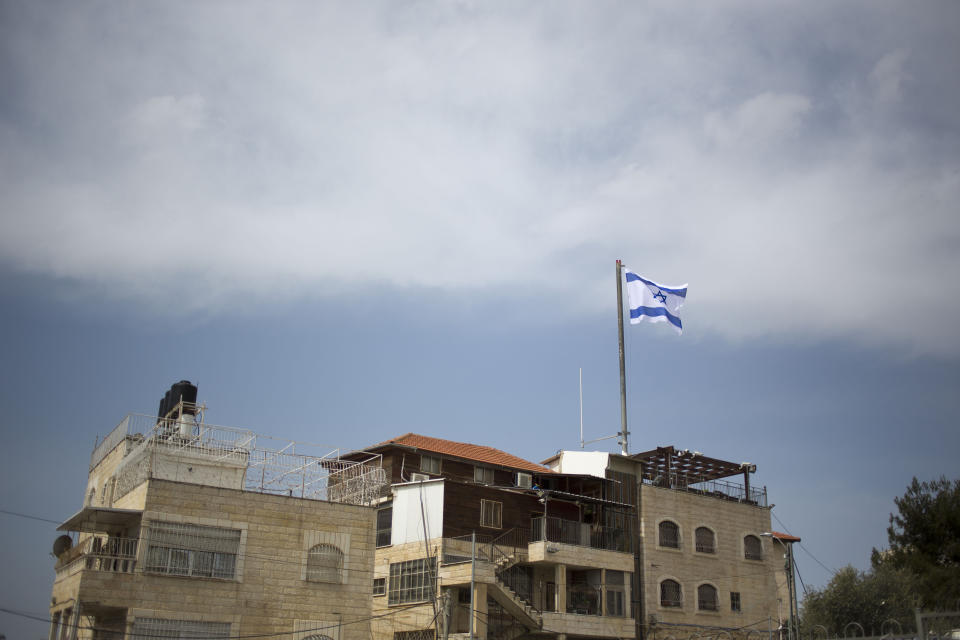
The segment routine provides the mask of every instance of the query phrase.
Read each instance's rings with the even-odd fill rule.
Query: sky
[[[90,451],[127,413],[153,413],[171,382],[197,381],[209,422],[291,439],[357,449],[409,431],[496,447],[535,461],[580,445],[578,374],[582,368],[585,439],[608,436],[620,429],[614,260],[665,285],[689,283],[681,338],[663,324],[627,327],[626,350],[631,452],[668,444],[759,467],[753,482],[768,487],[775,527],[803,538],[797,561],[803,584],[818,589],[843,565],[868,568],[871,548],[884,548],[889,514],[912,478],[957,477],[960,409],[960,4],[953,2],[470,2],[0,2],[0,350],[1,354],[0,553],[7,577],[0,587],[1,632],[12,638],[45,638],[47,612],[56,524],[80,509]],[[617,451],[611,439],[587,447]]]

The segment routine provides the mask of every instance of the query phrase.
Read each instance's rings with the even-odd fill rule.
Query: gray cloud
[[[0,35],[6,95],[0,99],[0,259],[9,269],[73,279],[145,305],[186,276],[196,283],[184,308],[213,311],[241,300],[335,293],[364,284],[502,293],[524,285],[571,298],[569,313],[609,306],[608,282],[583,265],[611,263],[614,256],[657,279],[690,282],[689,321],[736,339],[761,335],[794,338],[845,337],[931,352],[960,353],[960,308],[952,279],[960,270],[958,83],[954,82],[960,25],[956,3],[929,4],[925,10],[870,2],[833,7],[733,2],[691,10],[669,3],[584,5],[471,3],[219,5],[5,5]]]

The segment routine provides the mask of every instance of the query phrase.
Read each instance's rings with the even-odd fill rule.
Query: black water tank
[[[198,388],[187,380],[182,380],[173,385],[170,390],[170,403],[169,408],[176,406],[181,400],[185,403],[192,405],[196,405]],[[196,410],[192,407],[184,407],[184,413],[194,414]]]

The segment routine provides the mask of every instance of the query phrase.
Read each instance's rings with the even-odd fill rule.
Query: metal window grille
[[[494,483],[494,470],[491,468],[475,466],[474,480],[478,483],[493,485]]]
[[[386,594],[386,578],[373,578],[373,590],[372,592],[374,596],[382,596]]]
[[[441,459],[433,456],[421,455],[420,470],[426,473],[439,474],[441,466]]]
[[[677,524],[671,521],[664,521],[659,524],[658,530],[659,534],[659,545],[663,547],[679,549],[680,545],[679,536],[679,528]]]
[[[313,634],[304,637],[303,640],[334,640],[329,636],[321,634]]]
[[[153,618],[137,618],[134,622],[131,640],[149,640],[157,638],[194,639],[230,638],[230,623],[205,622],[197,621],[176,620]]]
[[[706,527],[698,527],[695,532],[695,546],[697,552],[714,554],[716,552],[714,531]]]
[[[392,507],[378,510],[377,515],[377,521],[376,544],[377,547],[391,546],[392,528]]]
[[[436,563],[435,558],[423,558],[399,563],[391,563],[388,590],[388,604],[395,604],[426,601],[434,597],[434,577],[436,570]]]
[[[762,560],[763,556],[761,540],[757,537],[752,535],[747,535],[744,539],[744,558],[752,560]]]
[[[502,502],[481,499],[481,517],[480,522],[481,526],[491,528],[502,528]]]
[[[326,544],[319,544],[312,547],[308,552],[307,569],[306,575],[308,581],[317,582],[340,583],[341,579],[343,562],[343,552],[334,545]]]
[[[660,582],[660,605],[666,607],[682,607],[682,591],[679,583],[670,579]]]
[[[717,590],[714,586],[707,584],[702,584],[697,589],[697,593],[698,609],[706,611],[718,611],[718,595]]]
[[[159,521],[149,523],[146,538],[148,544],[145,571],[173,575],[207,577],[230,579],[235,577],[237,556],[241,534],[240,530]]]
[[[731,611],[737,612],[741,612],[741,596],[740,592],[730,592],[730,601]]]
[[[434,640],[435,634],[434,629],[425,629],[421,630],[395,632],[393,636],[394,640]]]

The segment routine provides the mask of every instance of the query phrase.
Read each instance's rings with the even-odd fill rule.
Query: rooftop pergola
[[[748,463],[736,463],[709,457],[695,451],[682,450],[669,446],[631,455],[630,457],[643,463],[643,478],[654,484],[662,484],[666,486],[674,486],[678,483],[689,484],[712,481],[743,474],[745,484],[749,487],[749,474],[756,471],[756,465]]]

